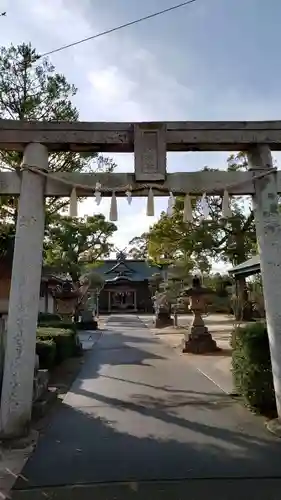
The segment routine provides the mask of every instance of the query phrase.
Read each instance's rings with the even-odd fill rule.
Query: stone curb
[[[4,447],[0,446],[0,498],[10,498],[9,494],[29,457],[36,447],[39,434],[37,430],[31,430],[30,434],[23,438],[9,442],[9,448],[7,442]]]
[[[39,437],[39,432],[33,429],[27,437],[5,443],[3,447],[0,439],[0,499],[9,498],[9,492],[13,487],[25,464],[37,445],[37,441]],[[94,347],[100,339],[102,335],[102,330],[96,330],[97,335],[92,347]],[[49,409],[49,401],[42,403],[43,407],[39,409],[45,414],[47,409]],[[52,399],[58,397],[57,391],[52,391],[56,393],[52,395]]]
[[[0,444],[2,445],[2,450],[21,450],[29,448],[33,448],[36,446],[38,438],[38,431],[34,429],[31,429],[28,435],[20,438],[0,440]]]
[[[279,438],[281,438],[281,423],[279,419],[277,418],[269,421],[265,424],[268,431],[273,434]]]

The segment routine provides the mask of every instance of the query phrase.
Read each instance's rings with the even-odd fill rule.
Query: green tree
[[[206,230],[207,221],[201,221],[199,215],[198,203],[194,202],[195,217],[193,223],[183,223],[183,198],[177,197],[173,216],[169,217],[163,212],[160,217],[159,221],[152,226],[148,234],[148,256],[155,262],[163,262],[170,265],[179,260],[192,263],[193,271],[202,273],[209,271],[211,262],[210,249],[213,242],[210,234]]]
[[[208,196],[208,203],[211,217],[207,220],[202,220],[202,213],[200,207],[200,202],[198,198],[193,200],[194,220],[190,223],[183,223],[183,199],[180,197],[176,199],[175,211],[173,217],[168,217],[165,213],[161,214],[160,220],[154,224],[148,234],[148,254],[155,259],[166,255],[172,260],[186,256],[192,259],[197,263],[199,270],[205,268],[207,272],[212,260],[218,260],[234,265],[240,264],[256,252],[256,239],[253,212],[250,207],[246,207],[240,196],[232,200],[232,217],[227,219],[222,218],[222,199],[218,196]],[[245,168],[245,156],[242,152],[228,159],[228,166],[229,170]]]
[[[229,275],[226,274],[216,273],[215,274],[211,274],[211,275],[204,279],[204,285],[209,288],[210,288],[215,292],[216,296],[223,298],[224,297],[228,297],[229,293],[228,288],[233,286],[233,282],[232,277],[231,279]]]
[[[255,224],[254,219],[254,213],[251,205],[251,201],[250,197],[243,197],[235,197],[232,201],[232,209],[233,217],[224,221],[223,230],[224,232],[223,237],[218,248],[217,256],[226,262],[229,262],[233,265],[237,265],[254,255],[257,251]],[[227,161],[228,171],[248,170],[248,161],[245,151],[230,155]],[[219,211],[219,217],[222,215]],[[219,253],[221,250],[221,256]]]
[[[169,303],[174,314],[174,325],[177,326],[178,324],[177,315],[180,308],[182,309],[184,305],[180,299],[181,293],[186,286],[190,284],[191,280],[192,273],[194,269],[194,261],[187,259],[181,259],[176,261],[168,267],[167,278],[162,285],[162,293],[168,303]]]
[[[218,196],[209,196],[208,201],[211,217],[207,220],[202,220],[202,213],[199,199],[193,199],[194,219],[191,223],[183,223],[183,200],[180,196],[176,200],[175,210],[172,217],[168,217],[165,213],[161,214],[160,220],[152,226],[148,234],[148,254],[154,260],[161,259],[165,256],[172,260],[184,258],[194,262],[194,269],[204,274],[208,272],[213,261],[223,261],[233,266],[243,262],[256,253],[256,237],[253,212],[250,208],[250,204],[239,196],[232,200],[232,217],[225,220],[222,216],[222,199]],[[228,170],[246,169],[248,160],[243,152],[236,155],[231,155],[228,160]],[[247,299],[245,279],[239,281],[238,287],[241,300],[241,308]]]
[[[72,122],[78,120],[78,111],[72,103],[72,99],[78,91],[74,86],[67,82],[65,76],[55,71],[55,68],[47,58],[42,58],[30,44],[22,44],[17,46],[1,47],[0,52],[0,119],[51,121],[68,121]],[[99,170],[112,171],[115,166],[113,161],[99,154],[85,155],[68,151],[49,154],[49,167],[51,171],[77,172],[84,171],[90,172]],[[15,222],[17,213],[17,203],[15,198],[9,197],[2,197],[0,201],[0,223],[5,224]],[[22,160],[22,153],[0,151],[0,170],[11,170],[19,167]],[[60,210],[66,209],[69,203],[68,199],[47,199],[46,208],[47,216],[55,214]]]
[[[44,261],[45,265],[53,267],[57,272],[69,273],[74,281],[76,282],[86,264],[91,263],[108,256],[113,247],[110,242],[110,238],[117,229],[113,223],[106,221],[104,215],[96,215],[96,216],[81,218],[74,218],[57,216],[53,218],[46,231],[44,250]]]
[[[148,234],[144,232],[141,236],[137,236],[130,240],[129,245],[129,253],[128,251],[129,256],[136,260],[140,259],[147,260],[148,258]]]
[[[79,116],[78,110],[72,103],[72,98],[77,94],[77,87],[68,83],[64,75],[56,72],[55,68],[47,58],[42,58],[30,44],[23,44],[16,46],[4,47],[0,49],[0,119],[50,121],[77,121]],[[113,170],[115,166],[114,162],[96,153],[88,155],[69,152],[58,152],[49,155],[49,168],[53,171],[80,171]],[[22,153],[1,151],[1,168],[9,169],[18,167],[22,159]]]

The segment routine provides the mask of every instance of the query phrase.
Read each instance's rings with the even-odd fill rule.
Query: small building
[[[240,264],[227,271],[237,280],[240,278],[244,278],[260,273],[260,260],[258,255],[255,255],[255,256]]]
[[[235,283],[237,303],[235,315],[238,319],[251,320],[255,318],[265,317],[264,297],[263,296],[261,280],[246,282],[246,279],[261,273],[259,255],[256,255],[246,261],[234,267],[227,272],[235,279]]]
[[[39,308],[39,312],[50,313],[57,313],[55,305],[55,301],[53,293],[56,288],[64,282],[64,279],[58,276],[46,273],[43,268],[42,273],[40,291]]]
[[[39,312],[44,312],[55,313],[55,307],[53,295],[53,291],[57,285],[63,281],[61,277],[56,276],[50,273],[48,269],[43,269],[42,273],[40,291]],[[9,302],[10,287],[11,283],[12,263],[12,259],[9,257],[2,257],[0,260],[0,314],[4,315],[4,316],[8,314]]]
[[[123,252],[117,253],[116,260],[110,259],[104,261],[95,271],[103,276],[104,284],[99,296],[99,312],[108,314],[113,313],[153,313],[153,304],[149,285],[149,281],[154,274],[161,272],[157,266],[151,266],[144,260],[134,260],[126,259],[126,255]]]

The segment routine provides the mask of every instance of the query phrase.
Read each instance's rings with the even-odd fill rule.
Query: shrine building
[[[99,300],[99,309],[100,313],[153,313],[153,304],[149,285],[149,281],[154,274],[162,272],[157,266],[150,266],[147,261],[141,260],[127,259],[125,253],[119,252],[116,256],[116,260],[112,259],[104,260],[102,264],[96,269],[97,273],[102,275],[104,280],[104,285],[100,293]]]

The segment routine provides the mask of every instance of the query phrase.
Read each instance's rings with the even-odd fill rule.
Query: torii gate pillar
[[[7,334],[3,380],[0,411],[0,437],[7,438],[14,438],[22,436],[28,431],[31,417],[35,360],[36,332],[38,314],[42,265],[42,257],[44,230],[45,209],[44,204],[44,191],[45,181],[44,177],[23,169],[21,184],[12,272],[7,328]],[[25,148],[23,163],[32,166],[44,169],[48,169],[48,151],[46,147],[38,143],[31,143]]]
[[[272,174],[254,181],[255,187],[255,193],[253,197],[253,202],[256,227],[257,240],[259,251],[261,272],[263,285],[267,325],[271,357],[273,377],[278,416],[281,417],[281,246],[281,221],[278,203],[277,178],[277,172],[273,171]],[[268,169],[273,168],[271,152],[269,147],[265,145],[258,145],[251,148],[248,153],[249,168],[253,171],[254,175],[262,174],[262,170],[268,171]]]

